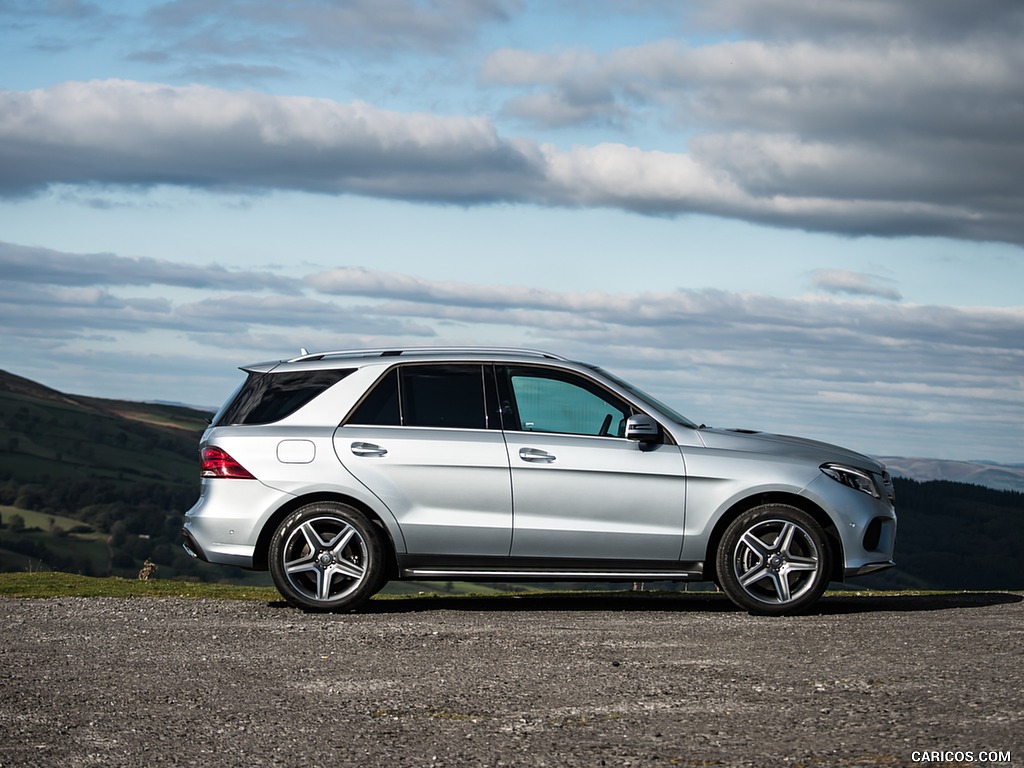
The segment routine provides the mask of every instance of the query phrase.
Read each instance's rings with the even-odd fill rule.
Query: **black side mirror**
[[[646,414],[636,414],[626,419],[625,432],[625,438],[637,441],[642,449],[650,447],[654,444],[662,441],[662,430],[656,420]]]

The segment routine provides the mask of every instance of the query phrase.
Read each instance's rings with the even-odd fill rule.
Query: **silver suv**
[[[266,570],[287,602],[309,611],[346,610],[359,606],[391,579],[490,581],[715,581],[739,607],[758,614],[788,614],[809,608],[830,582],[891,567],[896,528],[891,478],[878,461],[836,446],[791,437],[698,426],[630,384],[597,367],[534,350],[487,348],[418,348],[326,352],[245,367],[248,377],[213,418],[201,441],[202,495],[186,515],[183,532],[188,553],[209,562]]]

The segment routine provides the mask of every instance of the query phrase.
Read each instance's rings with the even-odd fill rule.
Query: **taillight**
[[[200,456],[201,462],[201,477],[208,478],[226,478],[255,479],[253,475],[236,461],[225,450],[212,446],[202,448]]]

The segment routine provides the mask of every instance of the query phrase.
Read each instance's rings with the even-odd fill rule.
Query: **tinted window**
[[[293,413],[352,372],[352,370],[335,369],[331,370],[272,373],[250,373],[246,381],[215,418],[213,425],[238,424],[266,424],[275,422]]]
[[[436,366],[410,366],[402,369],[402,403],[403,423],[407,426],[440,427],[483,429],[487,428],[484,398],[482,366],[440,365]]]
[[[624,436],[625,420],[633,412],[629,405],[595,384],[580,377],[552,371],[544,371],[526,368],[509,370],[509,382],[518,419],[518,430],[600,436]]]
[[[401,426],[398,386],[398,369],[393,369],[379,381],[352,414],[347,423],[355,424],[385,426]]]
[[[346,423],[381,426],[396,426],[435,427],[469,429],[487,429],[488,423],[485,400],[484,368],[478,365],[410,365],[394,369],[381,379],[347,421]]]

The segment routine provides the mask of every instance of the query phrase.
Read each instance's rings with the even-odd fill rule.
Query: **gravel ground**
[[[0,599],[0,766],[649,766],[880,766],[977,764],[986,750],[1010,754],[989,764],[1024,764],[1024,604],[1014,592],[949,597],[829,597],[815,615],[776,619],[751,617],[719,599],[689,595],[667,598],[599,597],[375,600],[365,612],[345,615],[306,614],[277,603],[160,599]]]

